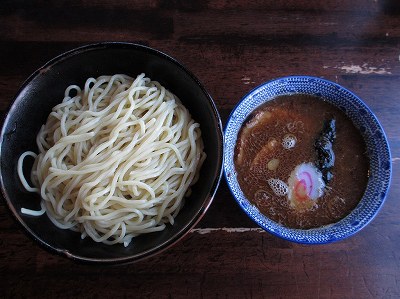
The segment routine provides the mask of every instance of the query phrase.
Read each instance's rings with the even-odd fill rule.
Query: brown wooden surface
[[[185,239],[160,255],[134,264],[110,267],[78,264],[63,257],[48,253],[27,237],[13,219],[4,202],[0,200],[0,297],[29,297],[72,298],[76,297],[201,298],[400,298],[400,183],[400,2],[396,0],[308,0],[242,1],[238,0],[182,1],[155,0],[138,2],[125,0],[23,1],[9,1],[0,3],[0,111],[3,115],[22,82],[37,68],[56,55],[80,45],[101,41],[127,41],[145,44],[170,54],[189,68],[203,83],[215,100],[224,124],[231,110],[246,92],[265,81],[278,77],[295,74],[314,75],[338,82],[362,97],[378,117],[388,136],[392,152],[393,174],[391,189],[384,206],[372,223],[355,236],[333,244],[314,246],[293,244],[263,232],[242,213],[231,196],[223,178],[211,207],[203,219]]]

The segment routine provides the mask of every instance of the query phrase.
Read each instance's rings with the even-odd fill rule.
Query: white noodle
[[[175,96],[157,82],[152,81],[143,74],[134,79],[126,75],[117,74],[113,76],[102,76],[96,79],[88,78],[83,89],[73,84],[66,89],[63,102],[54,107],[36,139],[39,151],[38,155],[32,152],[26,152],[21,155],[18,162],[18,174],[23,185],[29,191],[38,193],[42,196],[41,211],[36,211],[22,208],[20,212],[38,217],[46,211],[49,218],[57,227],[80,232],[82,238],[89,236],[95,241],[110,244],[120,243],[127,247],[132,239],[140,234],[163,230],[166,223],[173,224],[176,216],[182,207],[184,196],[190,193],[190,186],[197,180],[199,169],[205,158],[199,125],[191,117],[188,111]],[[23,160],[28,155],[36,159],[31,174],[32,188],[28,183],[23,173]]]

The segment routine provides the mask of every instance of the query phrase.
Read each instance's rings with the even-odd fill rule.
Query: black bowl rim
[[[70,58],[85,52],[101,50],[109,48],[124,49],[135,49],[148,52],[171,62],[176,66],[184,71],[200,88],[208,100],[209,105],[212,109],[218,135],[218,161],[216,161],[218,167],[218,171],[207,197],[205,199],[199,212],[186,225],[170,238],[166,241],[158,246],[135,255],[119,258],[90,258],[70,253],[68,250],[54,247],[43,240],[35,234],[19,215],[12,203],[4,186],[2,168],[0,163],[0,184],[1,192],[6,203],[14,218],[23,228],[24,232],[46,250],[66,257],[79,262],[88,263],[116,264],[136,262],[153,256],[162,252],[173,246],[187,235],[190,231],[203,217],[212,203],[222,177],[223,171],[223,128],[220,116],[214,100],[197,77],[176,59],[161,51],[151,47],[136,43],[111,41],[105,42],[93,43],[74,48],[64,52],[51,59],[31,74],[21,85],[10,104],[3,117],[0,138],[0,157],[5,134],[5,128],[14,106],[17,102],[18,97],[23,90],[32,80],[52,66]]]

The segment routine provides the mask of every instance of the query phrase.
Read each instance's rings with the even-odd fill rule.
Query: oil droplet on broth
[[[273,178],[269,179],[267,181],[274,194],[278,196],[284,196],[288,193],[289,189],[286,183],[279,179]]]
[[[294,148],[297,142],[297,138],[292,134],[287,134],[283,137],[282,142],[282,144],[283,148],[288,149]]]

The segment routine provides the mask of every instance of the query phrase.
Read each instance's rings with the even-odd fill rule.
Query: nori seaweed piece
[[[317,154],[317,159],[315,164],[321,172],[323,176],[324,182],[327,183],[332,179],[333,175],[331,170],[334,165],[335,159],[335,155],[333,151],[333,144],[336,138],[336,126],[335,119],[331,119],[324,122],[323,128],[320,134],[316,140],[314,146],[316,150]]]

